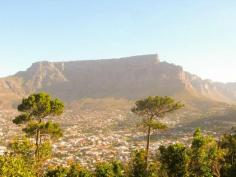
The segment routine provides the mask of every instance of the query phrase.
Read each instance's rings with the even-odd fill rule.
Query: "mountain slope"
[[[34,63],[30,68],[25,71],[19,72],[13,76],[0,79],[0,89],[1,93],[0,97],[4,102],[4,97],[10,96],[16,99],[20,96],[29,94],[33,92],[44,91],[48,92],[55,96],[59,97],[65,101],[69,102],[89,97],[94,98],[115,97],[119,98],[136,99],[151,95],[167,95],[174,96],[181,99],[188,100],[196,100],[194,99],[213,101],[218,101],[230,103],[236,103],[236,84],[233,83],[229,84],[215,83],[208,80],[204,80],[183,70],[182,67],[164,62],[160,62],[157,55],[153,55],[146,55],[129,57],[118,59],[81,61],[61,62],[42,62]]]
[[[23,90],[22,84],[23,82],[21,78],[12,76],[12,77],[3,78],[1,79],[0,77],[0,108],[9,108],[15,105],[16,101],[20,99],[21,97],[25,95],[24,88]]]

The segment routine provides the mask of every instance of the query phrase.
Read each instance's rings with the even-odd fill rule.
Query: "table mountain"
[[[155,53],[150,55],[145,55],[128,57],[116,59],[108,59],[79,61],[57,62],[49,62],[45,61],[33,63],[31,67],[24,71],[19,72],[12,76],[0,79],[0,106],[11,105],[21,97],[34,92],[45,91],[64,100],[64,101],[69,102],[85,98],[100,98],[111,97],[118,98],[137,99],[151,95],[167,95],[176,97],[180,99],[189,100],[204,100],[217,101],[229,103],[236,103],[236,83],[230,83],[226,84],[213,82],[209,80],[204,80],[197,76],[184,71],[182,67],[165,62],[161,62]]]

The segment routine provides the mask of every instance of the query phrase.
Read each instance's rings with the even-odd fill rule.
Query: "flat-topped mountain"
[[[207,80],[203,80],[199,77],[186,72],[179,66],[165,62],[161,62],[156,54],[149,55],[135,56],[116,59],[77,61],[61,62],[49,62],[45,61],[32,64],[32,66],[25,71],[19,72],[15,75],[0,79],[0,105],[9,102],[9,104],[23,96],[34,92],[45,91],[68,102],[78,100],[84,98],[97,98],[112,97],[132,99],[136,99],[151,95],[166,95],[173,96],[184,99],[205,99],[230,103],[236,103],[236,84],[234,83],[225,84],[221,83],[217,83]]]

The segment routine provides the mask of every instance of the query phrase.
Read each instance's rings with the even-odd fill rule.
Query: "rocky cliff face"
[[[24,82],[23,86],[26,93],[38,91],[46,91],[68,101],[89,97],[95,98],[106,97],[112,97],[139,98],[148,95],[154,95],[158,93],[160,95],[171,95],[179,90],[180,91],[185,88],[182,82],[182,68],[180,67],[159,61],[157,55],[146,55],[144,56],[137,56],[118,59],[86,61],[61,62],[57,63],[41,62],[33,64],[26,72],[21,72],[15,75],[15,77],[23,78]]]
[[[33,92],[46,91],[68,102],[88,97],[92,98],[115,97],[132,99],[136,99],[151,95],[169,95],[187,99],[191,97],[198,98],[203,98],[212,100],[232,103],[236,102],[236,84],[230,84],[214,83],[208,80],[203,80],[199,77],[183,71],[182,67],[164,62],[160,62],[157,55],[144,55],[142,56],[136,56],[118,59],[81,61],[61,62],[50,63],[52,62],[41,62],[35,63],[26,71],[20,72],[13,76],[6,78],[0,79],[0,88],[2,92],[0,99],[4,96],[13,94],[15,97],[29,94]]]

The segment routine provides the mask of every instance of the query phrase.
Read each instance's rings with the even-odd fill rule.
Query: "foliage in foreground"
[[[61,130],[59,125],[50,121],[48,117],[63,114],[64,105],[60,100],[51,98],[48,94],[44,93],[30,95],[28,98],[22,100],[22,103],[18,106],[18,110],[22,113],[12,121],[16,124],[25,126],[22,130],[26,135],[17,137],[13,141],[9,143],[8,152],[0,157],[0,176],[3,177],[236,177],[236,130],[224,135],[219,141],[211,136],[202,134],[200,129],[196,129],[193,135],[191,146],[187,146],[183,144],[172,144],[168,146],[160,146],[155,155],[149,155],[149,150],[150,131],[148,131],[147,148],[137,150],[131,153],[130,160],[124,163],[116,160],[109,162],[97,162],[95,169],[87,169],[76,162],[66,165],[53,166],[48,163],[52,155],[52,148],[51,144],[55,138],[59,138],[62,134]],[[168,113],[176,110],[182,107],[182,104],[168,97],[149,97],[146,99],[136,102],[136,106],[132,111],[137,114],[143,116],[144,120],[144,126],[151,130],[165,128],[165,125],[161,124],[158,119]]]
[[[116,160],[109,162],[98,162],[93,170],[83,167],[75,162],[65,166],[43,166],[37,167],[33,162],[35,161],[34,150],[34,144],[29,141],[26,137],[15,139],[9,146],[9,153],[2,156],[0,156],[0,176],[5,177],[32,177],[39,176],[37,171],[41,170],[40,176],[45,177],[200,177],[234,177],[236,173],[236,162],[235,158],[236,146],[236,136],[235,131],[225,135],[218,141],[210,135],[203,135],[198,128],[194,133],[192,143],[190,147],[178,143],[167,146],[160,146],[155,155],[150,157],[150,162],[147,169],[146,158],[146,150],[143,149],[132,152],[129,161],[125,163]],[[46,155],[48,151],[45,146],[44,152]]]

